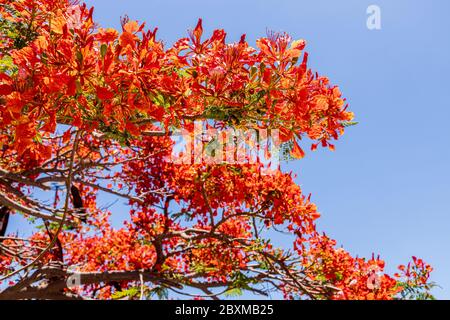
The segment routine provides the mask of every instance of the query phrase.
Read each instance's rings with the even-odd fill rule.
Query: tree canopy
[[[219,130],[262,130],[279,132],[280,143],[293,159],[305,157],[305,141],[312,141],[310,150],[323,147],[334,150],[333,140],[337,140],[353,119],[339,88],[308,68],[304,40],[293,41],[288,34],[271,33],[257,40],[255,49],[242,36],[239,42],[228,44],[224,30],[215,30],[210,37],[204,36],[201,19],[188,35],[168,47],[157,37],[157,31],[127,17],[122,18],[120,30],[101,28],[93,19],[93,8],[70,0],[0,0],[0,299],[126,299],[179,297],[216,298],[248,292],[259,296],[277,292],[290,299],[365,299],[430,298],[429,265],[416,257],[394,274],[386,274],[384,261],[374,256],[368,259],[352,256],[317,228],[315,222],[320,216],[316,206],[294,181],[294,177],[277,167],[266,170],[260,161],[223,161],[219,163],[196,161],[186,152],[189,162],[172,162],[175,145],[173,135],[180,131],[194,133],[196,121],[205,128]],[[30,221],[18,235],[7,231],[10,215],[21,215]],[[126,210],[114,212],[100,201],[105,197],[127,202]],[[271,240],[274,233],[286,234],[285,246],[275,246]],[[119,229],[111,225],[112,215],[124,223]]]

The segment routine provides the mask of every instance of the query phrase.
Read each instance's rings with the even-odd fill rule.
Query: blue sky
[[[219,27],[228,32],[228,41],[237,41],[243,32],[253,46],[256,39],[266,34],[266,30],[287,31],[295,39],[306,39],[310,68],[329,77],[332,83],[339,85],[359,123],[349,129],[336,145],[336,152],[323,150],[308,153],[305,159],[285,164],[284,169],[298,174],[297,180],[305,193],[312,193],[312,200],[317,204],[322,215],[318,225],[353,254],[369,257],[373,252],[378,253],[387,261],[388,271],[393,271],[398,264],[407,262],[412,255],[420,256],[435,267],[433,278],[442,288],[434,291],[437,298],[450,298],[450,181],[449,159],[450,117],[450,36],[450,2],[445,0],[415,1],[398,0],[286,1],[214,1],[134,0],[120,1],[89,0],[88,5],[95,5],[94,17],[104,27],[119,27],[119,17],[127,13],[131,18],[146,22],[148,28],[159,27],[158,36],[169,45],[175,40],[186,35],[186,30],[195,26],[198,18],[203,18],[203,26],[207,34]],[[381,30],[368,30],[366,26],[366,9],[371,3],[381,7]]]

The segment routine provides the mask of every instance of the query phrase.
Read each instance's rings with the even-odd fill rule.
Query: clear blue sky
[[[175,40],[186,35],[186,30],[195,26],[198,18],[203,18],[205,31],[209,33],[216,28],[224,28],[228,33],[228,41],[235,41],[245,32],[251,45],[268,30],[289,32],[295,39],[306,38],[311,68],[329,77],[332,83],[339,85],[359,123],[349,129],[337,144],[335,152],[325,151],[309,152],[303,160],[288,163],[285,168],[298,174],[297,181],[306,193],[311,193],[322,214],[318,225],[352,253],[368,257],[374,252],[382,255],[391,271],[414,255],[421,257],[435,267],[433,279],[444,288],[435,290],[437,298],[450,298],[450,169],[450,151],[449,147],[450,129],[450,36],[450,2],[445,0],[413,1],[400,0],[286,1],[237,1],[233,0],[215,1],[133,0],[119,1],[89,0],[87,4],[95,6],[95,18],[104,27],[119,27],[119,17],[127,13],[130,18],[145,21],[150,28],[159,27],[159,37],[169,45]],[[366,27],[366,9],[371,3],[381,7],[382,29],[369,31]]]

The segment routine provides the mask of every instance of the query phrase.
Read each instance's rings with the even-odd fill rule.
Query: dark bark
[[[4,206],[3,205],[0,209],[0,235],[1,237],[5,236],[10,214],[10,210],[8,207]]]
[[[71,192],[73,207],[75,208],[77,213],[80,214],[80,220],[84,222],[86,222],[86,211],[84,207],[83,200],[80,193],[79,189],[74,185],[72,185],[71,188]]]

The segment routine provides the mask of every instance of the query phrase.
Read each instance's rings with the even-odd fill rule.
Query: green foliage
[[[13,63],[13,61],[11,57],[7,55],[4,55],[0,61],[0,73],[4,73],[9,75],[10,76],[11,76],[17,72],[18,70],[17,66]],[[1,33],[1,29],[0,31]]]
[[[115,292],[112,295],[112,299],[123,299],[127,297],[131,299],[139,294],[139,288],[137,287],[132,287],[128,289]]]
[[[149,291],[149,296],[155,296],[159,299],[162,300],[167,300],[169,296],[168,289],[163,287],[158,286],[150,290]]]
[[[0,17],[0,32],[5,35],[7,38],[12,40],[14,49],[20,49],[26,46],[37,37],[38,33],[32,27],[33,23],[33,19],[27,24],[20,22],[16,22],[5,19],[2,17]],[[14,15],[16,13],[6,4],[2,4],[6,11],[8,11]],[[8,52],[11,48],[7,48]]]
[[[435,300],[435,298],[430,291],[434,288],[439,286],[433,282],[422,284],[407,282],[403,282],[399,281],[397,284],[397,287],[401,287],[402,291],[399,294],[399,300]]]
[[[230,297],[237,297],[242,295],[243,293],[242,289],[238,288],[232,288],[230,289],[225,292],[225,296]]]
[[[342,123],[343,127],[348,127],[353,126],[358,124],[358,122],[352,121],[343,121]]]
[[[282,161],[291,161],[295,159],[290,154],[293,147],[293,142],[291,141],[289,141],[281,144],[279,154],[281,162]]]

